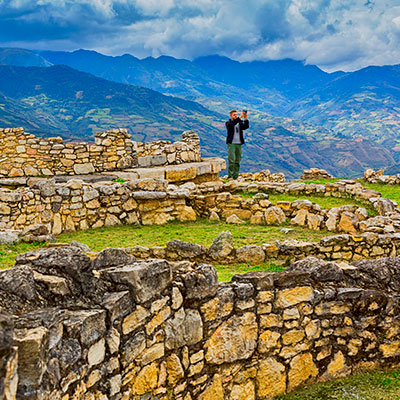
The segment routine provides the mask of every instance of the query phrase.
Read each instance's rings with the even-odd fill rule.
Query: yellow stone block
[[[280,308],[290,307],[297,304],[304,302],[311,301],[313,300],[314,296],[312,288],[307,286],[297,287],[290,289],[285,289],[279,292],[278,293],[276,302],[276,306]]]

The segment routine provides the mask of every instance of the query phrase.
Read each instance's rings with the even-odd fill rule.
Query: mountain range
[[[243,167],[249,170],[264,168],[284,172],[290,177],[296,177],[304,168],[321,167],[338,176],[359,176],[366,167],[386,168],[400,161],[400,140],[398,126],[400,119],[399,76],[400,66],[370,67],[351,73],[339,72],[328,74],[317,67],[293,60],[241,62],[218,56],[201,57],[192,61],[165,57],[139,59],[130,55],[111,57],[93,51],[81,50],[70,52],[32,51],[21,49],[0,49],[0,109],[0,126],[24,126],[33,133],[45,136],[60,135],[68,139],[90,138],[95,131],[116,127],[127,127],[136,140],[177,139],[181,130],[192,129],[200,133],[204,155],[226,155],[224,123],[228,109],[245,107],[250,110],[251,128],[248,132]]]

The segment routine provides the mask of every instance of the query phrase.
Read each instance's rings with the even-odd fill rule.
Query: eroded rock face
[[[258,331],[255,314],[251,313],[245,313],[242,317],[234,316],[219,326],[215,332],[205,344],[205,348],[207,349],[206,360],[211,364],[221,364],[249,358],[253,353],[256,347]]]
[[[228,231],[220,232],[216,239],[215,238],[209,250],[209,253],[212,258],[217,260],[222,259],[227,257],[231,254],[234,249],[234,245],[233,238],[232,234]]]
[[[349,264],[309,258],[297,262],[283,271],[254,271],[234,277],[232,281],[218,284],[213,266],[188,261],[170,262],[163,260],[131,261],[131,256],[120,250],[106,250],[97,260],[98,269],[77,247],[42,250],[21,256],[16,267],[0,272],[0,398],[40,398],[44,400],[70,398],[157,398],[166,393],[184,400],[213,398],[243,400],[267,399],[318,379],[328,379],[347,375],[355,368],[397,365],[400,361],[400,352],[398,307],[400,258],[382,258],[378,260],[364,260]],[[350,235],[342,235],[334,241],[348,239]],[[12,316],[4,315],[5,308],[12,312]],[[375,236],[370,238],[371,247],[376,240]],[[324,245],[332,245],[330,238]]]

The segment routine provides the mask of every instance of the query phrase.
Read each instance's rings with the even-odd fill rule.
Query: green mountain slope
[[[179,140],[182,130],[193,129],[200,134],[202,145],[202,155],[226,157],[225,132],[224,122],[227,116],[208,109],[197,103],[175,97],[163,95],[153,90],[109,81],[63,66],[54,66],[49,68],[0,66],[0,127],[23,126],[29,131],[39,136],[61,136],[67,139],[78,139],[91,140],[95,132],[117,127],[126,127],[136,141],[152,141],[158,139]],[[243,170],[253,171],[268,168],[275,172],[281,171],[292,177],[298,177],[303,169],[315,166],[323,168],[337,175],[361,175],[366,167],[380,167],[395,164],[390,154],[381,146],[368,141],[358,142],[352,139],[338,139],[328,130],[320,129],[290,118],[276,118],[261,112],[253,112],[251,119],[251,127],[246,133],[246,145],[244,149]]]

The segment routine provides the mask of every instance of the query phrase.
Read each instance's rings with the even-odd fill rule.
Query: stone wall
[[[157,246],[153,247],[135,246],[125,250],[139,259],[162,258],[172,261],[179,261],[186,260],[211,263],[228,264],[250,263],[257,265],[271,262],[286,265],[298,260],[311,256],[329,260],[343,260],[347,262],[365,259],[376,259],[384,257],[393,257],[400,256],[400,233],[382,234],[369,232],[355,235],[343,234],[323,237],[319,242],[307,242],[299,240],[277,240],[273,244],[251,245],[235,248],[233,238],[229,231],[220,233],[209,249],[202,245],[175,240],[167,243],[165,247]]]
[[[201,161],[200,150],[200,141],[198,135],[192,131],[182,133],[182,141],[173,143],[164,141],[151,143],[137,143],[132,140],[126,129],[115,129],[95,134],[95,144],[81,143],[64,143],[60,137],[44,139],[38,138],[31,134],[25,133],[23,128],[0,129],[0,177],[10,177],[68,175],[77,175],[97,173],[127,169],[138,166],[145,167],[160,165],[179,164],[194,161]]]
[[[385,175],[383,170],[375,171],[371,169],[367,169],[364,173],[364,180],[370,183],[375,184],[383,184],[396,185],[400,185],[400,174],[394,175]]]
[[[26,227],[37,224],[44,224],[48,226],[51,233],[56,235],[62,232],[79,230],[124,224],[162,224],[175,219],[182,221],[195,220],[196,216],[192,208],[186,205],[187,192],[183,190],[177,190],[170,194],[167,191],[167,181],[160,180],[146,179],[122,183],[114,182],[103,182],[86,184],[81,180],[71,180],[64,184],[57,184],[51,179],[37,179],[31,187],[15,190],[0,189],[0,229],[18,229],[22,230]]]
[[[372,204],[382,216],[370,218],[365,208],[350,205],[328,209],[323,209],[318,205],[307,200],[281,201],[275,205],[270,202],[264,193],[259,193],[250,199],[227,192],[206,194],[197,194],[199,187],[216,187],[212,182],[200,185],[187,183],[180,186],[170,185],[167,181],[149,178],[124,182],[107,182],[85,183],[81,180],[73,179],[65,183],[56,184],[53,179],[31,178],[29,187],[21,187],[15,190],[0,188],[0,229],[23,230],[28,227],[39,224],[47,225],[49,232],[55,235],[64,232],[124,224],[164,224],[171,220],[194,221],[199,217],[235,223],[243,223],[248,220],[251,224],[268,225],[279,225],[289,219],[292,224],[304,226],[314,230],[327,229],[334,232],[357,233],[361,232],[390,233],[400,231],[400,212],[396,205],[388,199],[374,198]],[[260,187],[265,187],[263,182]]]
[[[182,140],[172,143],[169,141],[164,140],[147,143],[137,143],[138,167],[145,167],[175,164],[180,164],[190,162],[197,162],[201,161],[200,139],[198,135],[193,131],[186,131],[182,133]]]
[[[24,132],[23,128],[13,128],[11,129],[0,129],[0,176],[13,177],[47,175],[45,176],[87,174],[98,172],[122,169],[133,166],[133,157],[134,143],[130,140],[130,136],[125,129],[115,129],[95,135],[95,144],[81,143],[64,143],[60,137],[44,139],[38,138],[33,135]]]
[[[359,370],[398,365],[400,358],[399,280],[400,258],[356,262],[352,264],[328,262],[310,258],[297,262],[283,272],[254,272],[235,276],[230,283],[218,283],[215,269],[207,264],[175,263],[159,260],[138,261],[121,250],[105,249],[93,261],[75,246],[59,249],[48,249],[17,256],[15,268],[0,272],[0,311],[10,313],[10,319],[2,316],[0,328],[8,332],[6,341],[1,335],[0,391],[11,387],[7,399],[118,400],[138,399],[215,400],[235,399],[266,400],[306,383],[344,376]],[[12,376],[18,377],[17,395],[14,388]],[[11,358],[15,350],[18,357]]]

